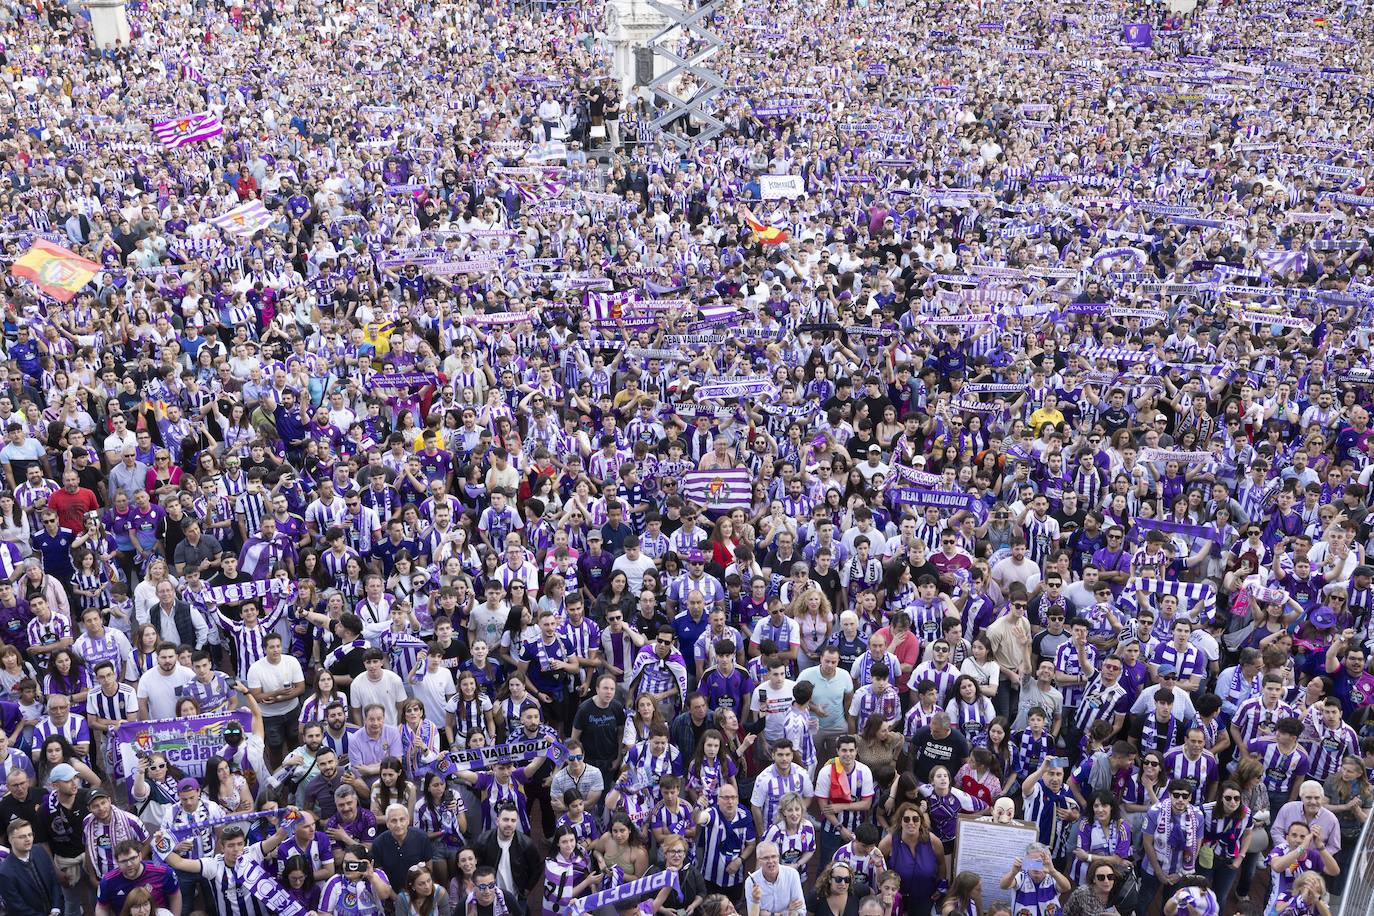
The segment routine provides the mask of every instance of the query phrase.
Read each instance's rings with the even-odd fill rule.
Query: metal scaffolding
[[[654,0],[645,1],[670,22],[647,43],[652,52],[670,62],[672,67],[649,84],[649,89],[668,102],[667,110],[650,122],[650,128],[683,149],[712,140],[725,129],[725,124],[703,107],[724,92],[724,81],[716,71],[704,65],[724,44],[724,40],[708,28],[724,0],[710,0],[691,9]],[[687,100],[665,88],[689,73],[695,81],[695,93]],[[677,121],[694,117],[701,129],[695,137],[667,129]],[[679,49],[686,51],[686,57],[679,55]]]

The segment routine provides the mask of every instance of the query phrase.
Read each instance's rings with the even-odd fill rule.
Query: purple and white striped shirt
[[[1205,749],[1196,760],[1189,758],[1184,748],[1178,747],[1167,752],[1163,757],[1164,775],[1171,779],[1188,779],[1194,784],[1192,803],[1201,806],[1206,799],[1209,787],[1219,777],[1219,765],[1214,755]]]

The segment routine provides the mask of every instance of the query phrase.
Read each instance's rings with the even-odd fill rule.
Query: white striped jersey
[[[738,868],[733,874],[728,869],[729,863],[740,856],[745,845],[758,840],[753,818],[742,806],[737,806],[734,818],[727,820],[718,805],[708,808],[709,816],[707,823],[699,828],[695,861],[700,872],[707,881],[720,887],[732,887],[743,883],[747,872],[747,868]]]
[[[258,623],[251,627],[227,617],[218,608],[214,612],[214,618],[220,627],[229,634],[235,649],[239,677],[246,679],[248,671],[252,664],[265,656],[265,639],[274,632],[274,627],[286,609],[286,604],[278,604],[275,608],[260,617]]]
[[[877,789],[871,769],[861,762],[856,762],[853,771],[838,781],[845,783],[846,792],[837,792],[836,761],[830,761],[818,771],[815,782],[816,794],[818,798],[834,801],[847,794],[849,802],[874,798]],[[852,831],[868,819],[869,811],[863,810],[836,812],[836,817],[841,826]],[[828,819],[822,819],[822,829],[828,832],[838,832],[831,827]]]
[[[795,705],[786,714],[783,721],[783,737],[792,742],[798,764],[809,771],[813,770],[817,762],[817,752],[813,737],[813,727],[817,724],[815,717],[805,710],[798,710]]]
[[[225,813],[218,804],[201,797],[195,808],[188,812],[180,801],[170,806],[163,818],[162,828],[166,830],[198,824],[211,819],[222,817]],[[205,828],[194,831],[186,838],[192,840],[192,848],[181,855],[189,859],[199,859],[208,857],[214,854],[216,832],[214,828]]]
[[[1337,773],[1344,757],[1348,755],[1360,756],[1358,735],[1348,723],[1342,721],[1337,729],[1328,729],[1321,720],[1320,707],[1313,707],[1306,720],[1304,734],[1299,741],[1310,757],[1310,775],[1315,779],[1323,781]]]
[[[1220,771],[1216,757],[1209,751],[1205,749],[1197,760],[1189,758],[1181,746],[1167,752],[1163,757],[1164,775],[1171,779],[1189,779],[1194,785],[1192,804],[1201,805],[1205,802],[1209,787],[1218,778]]]
[[[1250,752],[1259,759],[1264,768],[1263,782],[1267,791],[1272,794],[1276,793],[1289,794],[1295,785],[1303,780],[1310,771],[1310,758],[1299,743],[1290,753],[1284,753],[1275,739],[1261,738],[1250,744]]]
[[[809,774],[798,763],[793,763],[785,775],[779,772],[776,764],[770,764],[760,775],[754,785],[751,800],[751,804],[760,808],[764,824],[772,823],[778,815],[778,804],[783,796],[789,793],[797,793],[802,797],[804,804],[809,804],[809,800],[814,794],[813,784]]]
[[[1039,842],[1046,844],[1057,857],[1066,851],[1069,840],[1075,832],[1069,822],[1061,820],[1055,816],[1055,807],[1078,810],[1078,805],[1067,785],[1062,786],[1058,792],[1051,792],[1043,780],[1037,781],[1025,798],[1023,818],[1037,825]]]
[[[815,852],[817,848],[817,839],[815,827],[804,818],[797,833],[787,833],[782,823],[775,823],[766,828],[761,842],[769,842],[778,845],[782,864],[796,867],[802,856],[809,852]],[[810,874],[810,862],[800,868],[801,877],[805,882]]]
[[[1261,695],[1249,698],[1239,705],[1232,723],[1239,733],[1241,741],[1247,747],[1253,742],[1261,738],[1271,737],[1275,734],[1277,722],[1281,719],[1297,715],[1294,708],[1287,703],[1281,700],[1271,709],[1264,704],[1264,699]]]

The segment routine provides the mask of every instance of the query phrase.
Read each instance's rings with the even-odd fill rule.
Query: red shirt
[[[61,527],[74,533],[80,533],[83,529],[83,517],[85,513],[99,508],[98,500],[92,490],[79,486],[74,493],[62,488],[51,495],[48,500],[48,507],[56,513]]]

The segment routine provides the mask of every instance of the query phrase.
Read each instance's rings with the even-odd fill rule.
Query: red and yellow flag
[[[748,207],[741,206],[740,213],[744,221],[753,233],[757,241],[763,245],[774,245],[786,242],[790,239],[790,234],[784,230],[764,224],[756,217]]]
[[[15,261],[11,269],[12,276],[28,279],[49,296],[63,302],[69,302],[102,268],[98,263],[88,260],[69,250],[44,240],[37,240],[29,250]]]

